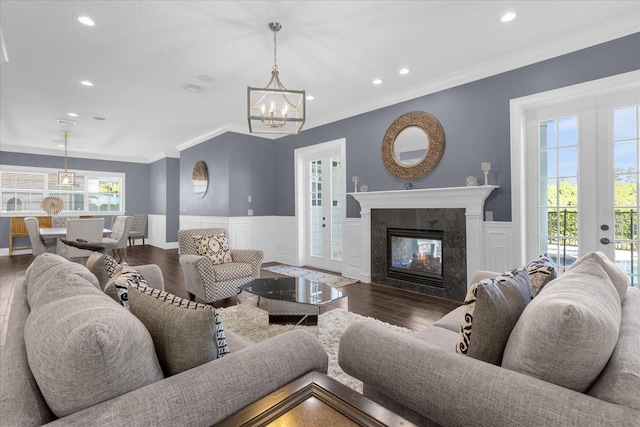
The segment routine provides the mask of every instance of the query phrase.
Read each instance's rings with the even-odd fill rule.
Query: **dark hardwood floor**
[[[460,305],[459,303],[378,284],[355,283],[340,289],[348,296],[349,304],[349,311],[365,316],[373,317],[382,321],[415,330],[420,330],[436,321],[450,311]],[[163,273],[165,282],[165,290],[181,297],[187,298],[182,270],[178,260],[178,249],[162,249],[148,245],[137,245],[127,249],[129,265],[158,264]],[[0,257],[0,283],[3,289],[16,279],[21,277],[33,258],[30,254]],[[220,301],[216,306],[220,307],[236,304],[234,299]],[[262,277],[283,277],[283,276],[262,269]],[[279,263],[266,263],[265,265],[275,265]]]

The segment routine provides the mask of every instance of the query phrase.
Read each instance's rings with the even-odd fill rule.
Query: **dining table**
[[[67,233],[67,227],[49,227],[47,228],[39,228],[39,232],[41,237],[45,239],[65,238]],[[111,230],[103,227],[103,236],[108,236],[111,232]]]

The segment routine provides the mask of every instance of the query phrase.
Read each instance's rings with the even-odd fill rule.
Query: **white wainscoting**
[[[229,230],[232,247],[240,249],[261,249],[264,253],[264,262],[277,262],[290,265],[297,265],[297,231],[295,217],[286,216],[236,217],[213,217],[180,215],[180,229],[197,228],[212,228],[221,227]],[[513,244],[513,228],[511,222],[482,222],[480,270],[506,271],[517,267],[517,261],[514,257]],[[362,222],[360,218],[347,218],[345,222],[343,248],[343,267],[342,274],[347,277],[355,278],[365,282],[370,282],[368,272],[363,270],[361,243],[361,226]]]
[[[481,269],[490,271],[503,272],[518,267],[519,263],[517,254],[515,252],[514,245],[513,224],[510,222],[483,222],[483,244],[484,244]]]
[[[147,244],[164,249],[174,249],[178,247],[177,242],[167,242],[166,229],[166,215],[150,214],[148,216],[148,237],[146,240]]]
[[[269,216],[234,217],[193,216],[181,215],[179,221],[181,229],[208,228],[226,228],[229,232],[231,247],[235,249],[261,249],[264,253],[264,262],[278,262],[296,266],[296,242],[297,237],[295,217]]]
[[[358,218],[347,218],[345,222],[345,227],[343,231],[343,270],[342,274],[345,276],[367,282],[369,281],[369,277],[364,275],[362,270],[361,249],[361,220]]]

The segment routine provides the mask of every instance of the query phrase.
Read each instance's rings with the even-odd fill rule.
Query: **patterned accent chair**
[[[178,230],[180,261],[184,274],[185,286],[191,300],[194,300],[196,296],[206,302],[210,303],[237,295],[237,287],[260,277],[260,270],[264,255],[261,250],[237,249],[230,250],[233,261],[222,264],[215,264],[209,257],[198,255],[195,236],[209,236],[224,235],[229,239],[227,230],[223,228],[205,228]]]

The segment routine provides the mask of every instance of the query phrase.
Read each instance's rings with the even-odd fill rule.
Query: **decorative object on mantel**
[[[287,90],[280,81],[277,63],[277,53],[276,34],[283,27],[277,22],[272,22],[267,25],[273,33],[274,57],[271,79],[265,88],[248,87],[247,94],[248,100],[247,111],[250,133],[279,134],[298,134],[305,121],[305,107],[306,99],[304,90]]]
[[[208,187],[208,169],[206,163],[201,160],[195,163],[192,173],[192,181],[194,194],[199,197],[203,198],[207,191]]]
[[[354,192],[358,192],[358,188],[359,176],[354,176],[352,177],[352,181],[354,184]]]
[[[40,205],[42,209],[50,215],[55,215],[62,211],[64,207],[64,202],[62,198],[52,196],[48,196],[43,198]]]
[[[360,187],[360,191],[363,192],[367,192],[368,190],[368,186],[364,184],[363,183]]]
[[[482,162],[481,165],[481,169],[484,174],[484,185],[488,185],[488,174],[491,169],[491,163],[489,162]]]
[[[403,114],[390,125],[385,134],[382,143],[382,158],[387,169],[395,176],[402,179],[418,179],[430,173],[439,163],[444,151],[445,142],[443,129],[439,122],[431,115],[425,112],[416,111]]]
[[[476,186],[478,185],[478,181],[477,177],[473,176],[468,176],[466,179],[466,186]]]
[[[404,186],[405,190],[411,190],[413,187],[412,183],[410,182],[406,182]]]
[[[68,136],[70,132],[68,131],[63,131],[64,141],[64,171],[57,171],[57,186],[75,186],[75,172],[68,172],[67,167],[67,144]]]

